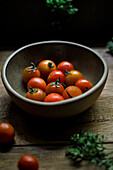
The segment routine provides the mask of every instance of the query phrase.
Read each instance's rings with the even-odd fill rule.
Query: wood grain
[[[17,170],[17,164],[20,157],[25,154],[31,154],[35,156],[38,160],[40,164],[40,170],[76,170],[74,169],[81,170],[89,170],[87,169],[96,170],[105,169],[104,167],[102,168],[97,167],[95,164],[91,164],[86,161],[84,161],[80,164],[75,164],[65,156],[65,152],[67,148],[68,147],[58,146],[41,146],[43,147],[35,146],[31,146],[33,147],[26,146],[28,147],[22,146],[24,147],[12,147],[8,152],[4,152],[0,153],[0,169],[5,170]]]
[[[97,133],[106,137],[107,137],[109,142],[113,143],[113,75],[113,56],[109,54],[105,48],[92,48],[96,51],[105,59],[109,67],[109,73],[108,78],[103,91],[97,101],[88,109],[84,112],[78,115],[71,118],[58,120],[46,119],[39,118],[37,117],[33,117],[29,115],[16,106],[16,104],[12,102],[4,87],[0,77],[0,122],[7,122],[11,123],[14,127],[16,131],[14,144],[8,150],[4,150],[4,148],[0,146],[0,169],[5,170],[17,170],[17,161],[21,155],[26,153],[30,153],[34,155],[39,159],[40,163],[40,170],[55,170],[59,169],[59,170],[63,169],[68,170],[79,169],[84,170],[89,169],[93,170],[98,168],[91,164],[85,162],[79,167],[73,166],[72,162],[65,157],[65,150],[68,146],[70,141],[70,137],[73,133],[77,132],[82,129],[87,130],[92,130],[95,134]],[[1,50],[0,53],[0,71],[3,64],[6,59],[14,50]]]

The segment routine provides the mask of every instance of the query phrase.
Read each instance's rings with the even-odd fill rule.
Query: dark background
[[[74,4],[79,10],[72,19],[71,23],[64,25],[63,29],[59,31],[58,28],[51,26],[51,14],[46,4],[46,0],[0,0],[0,46],[20,46],[40,41],[51,40],[66,40],[89,45],[96,44],[96,45],[101,44],[105,45],[107,41],[109,41],[113,35],[113,0],[73,0]]]

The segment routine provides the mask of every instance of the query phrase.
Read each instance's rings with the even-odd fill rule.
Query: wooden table
[[[84,112],[74,117],[63,120],[50,120],[33,117],[27,114],[16,106],[16,104],[12,102],[3,85],[0,78],[0,122],[7,122],[11,123],[14,127],[16,132],[15,137],[15,141],[13,145],[7,148],[7,147],[4,148],[0,146],[0,170],[17,170],[17,162],[21,155],[26,154],[31,154],[35,156],[39,160],[40,166],[40,170],[71,170],[78,169],[82,170],[91,169],[91,170],[96,169],[100,169],[94,165],[87,162],[83,162],[80,167],[74,166],[70,160],[65,157],[65,150],[69,147],[70,137],[72,134],[77,132],[82,129],[87,130],[92,130],[95,134],[97,133],[106,137],[107,137],[111,147],[113,148],[113,56],[107,53],[107,49],[99,47],[95,48],[91,47],[96,51],[102,55],[106,61],[109,67],[109,73],[107,81],[104,89],[100,96],[94,105]],[[3,64],[6,59],[14,50],[0,50],[0,71]]]

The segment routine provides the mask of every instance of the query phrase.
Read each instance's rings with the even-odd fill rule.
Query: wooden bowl
[[[22,109],[26,112],[31,113],[29,114],[36,115],[41,117],[56,118],[61,118],[70,117],[75,115],[84,111],[96,102],[104,87],[108,74],[108,67],[104,59],[96,52],[90,48],[76,43],[64,41],[42,41],[44,42],[39,42],[27,45],[17,50],[11,55],[8,57],[3,66],[1,75],[3,83],[8,93],[13,101]],[[25,97],[26,93],[26,87],[22,80],[22,72],[24,68],[28,66],[32,62],[37,64],[44,59],[48,59],[52,60],[57,64],[62,61],[65,60],[72,62],[76,69],[80,71],[83,75],[83,77],[91,81],[93,85],[93,88],[81,95],[70,99],[58,102],[49,103],[30,100]]]

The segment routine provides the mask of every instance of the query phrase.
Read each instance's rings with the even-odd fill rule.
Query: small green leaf
[[[108,48],[112,55],[113,53],[113,38],[112,36],[112,40],[108,42],[107,41],[106,48]]]

